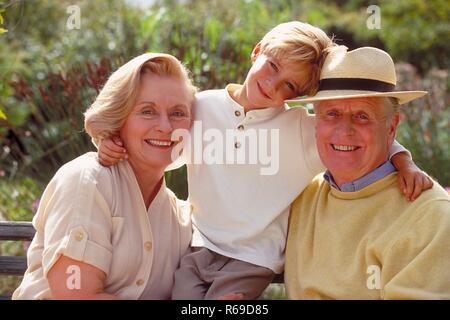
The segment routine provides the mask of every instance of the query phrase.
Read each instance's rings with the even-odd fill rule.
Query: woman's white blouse
[[[37,232],[27,252],[28,266],[22,282],[13,295],[13,299],[52,299],[47,278],[48,272],[61,255],[93,265],[106,273],[105,292],[115,295],[122,299],[170,299],[173,282],[173,275],[183,254],[188,247],[191,239],[190,205],[184,201],[177,199],[173,192],[167,189],[164,181],[147,211],[134,172],[127,161],[122,161],[118,165],[108,168],[103,167],[97,162],[97,153],[86,153],[61,167],[50,182],[44,192],[36,215],[32,221]]]

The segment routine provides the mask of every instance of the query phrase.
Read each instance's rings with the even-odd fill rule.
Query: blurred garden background
[[[389,52],[396,63],[398,75],[398,88],[408,90],[428,90],[429,95],[404,107],[397,138],[412,154],[416,163],[445,187],[450,186],[450,97],[449,93],[450,31],[450,5],[448,0],[403,0],[393,1],[337,0],[333,1],[315,0],[163,0],[159,1],[129,0],[28,0],[0,1],[0,220],[31,220],[38,204],[39,198],[49,180],[61,165],[90,150],[95,150],[83,128],[82,114],[93,101],[110,73],[129,59],[146,51],[168,52],[182,60],[191,71],[194,82],[201,89],[222,88],[229,82],[243,82],[251,63],[250,54],[254,46],[266,32],[279,23],[294,20],[304,21],[322,28],[340,44],[344,44],[351,49],[367,45],[379,47]],[[186,171],[182,168],[167,174],[168,185],[181,198],[187,198]],[[14,242],[0,242],[0,255],[23,255],[23,244]],[[0,281],[0,294],[11,291],[20,279],[1,276]],[[266,298],[284,298],[282,286],[271,289]],[[379,8],[380,17],[377,21],[374,15]]]

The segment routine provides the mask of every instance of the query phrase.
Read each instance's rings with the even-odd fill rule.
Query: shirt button
[[[150,251],[151,251],[152,247],[152,243],[148,241],[147,243],[146,241],[144,245],[145,249],[145,250]]]
[[[243,131],[244,130],[244,126],[242,125],[240,125],[236,128],[240,131]]]
[[[235,142],[235,148],[240,148],[241,144],[240,142]]]
[[[80,231],[77,231],[75,235],[75,239],[78,241],[80,241],[84,238],[84,234]]]
[[[136,282],[137,285],[140,286],[144,284],[144,280],[142,279],[138,279]]]
[[[238,118],[241,114],[241,112],[237,110],[236,109],[235,114]]]

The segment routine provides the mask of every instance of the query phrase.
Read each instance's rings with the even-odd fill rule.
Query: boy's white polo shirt
[[[315,175],[325,170],[317,151],[315,139],[315,124],[314,115],[309,114],[305,108],[269,108],[244,112],[244,108],[232,99],[229,92],[237,89],[239,85],[228,85],[225,89],[204,91],[198,94],[195,109],[195,119],[201,123],[202,133],[194,126],[191,130],[191,136],[193,140],[199,139],[199,133],[203,135],[211,129],[225,137],[227,129],[243,134],[249,130],[262,134],[258,137],[258,147],[266,147],[273,159],[278,155],[278,168],[274,174],[260,174],[269,167],[259,162],[250,165],[248,160],[243,164],[215,164],[195,163],[195,150],[189,149],[190,156],[187,165],[189,192],[189,200],[193,207],[192,219],[194,227],[192,246],[203,246],[223,255],[269,268],[278,273],[283,271],[285,246],[290,203],[305,189]],[[248,144],[238,135],[233,144],[236,149],[244,148],[248,149]],[[273,143],[270,139],[264,139],[264,131],[269,138],[272,132],[278,132],[278,136]],[[206,141],[202,151],[207,150],[208,141]],[[226,147],[224,143],[223,150],[224,155]]]

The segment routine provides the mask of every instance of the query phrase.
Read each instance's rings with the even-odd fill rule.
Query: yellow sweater
[[[408,202],[397,188],[397,174],[394,173],[357,192],[342,192],[330,187],[320,174],[292,204],[286,253],[285,280],[288,297],[292,299],[450,299],[450,197],[437,183],[412,203]]]

